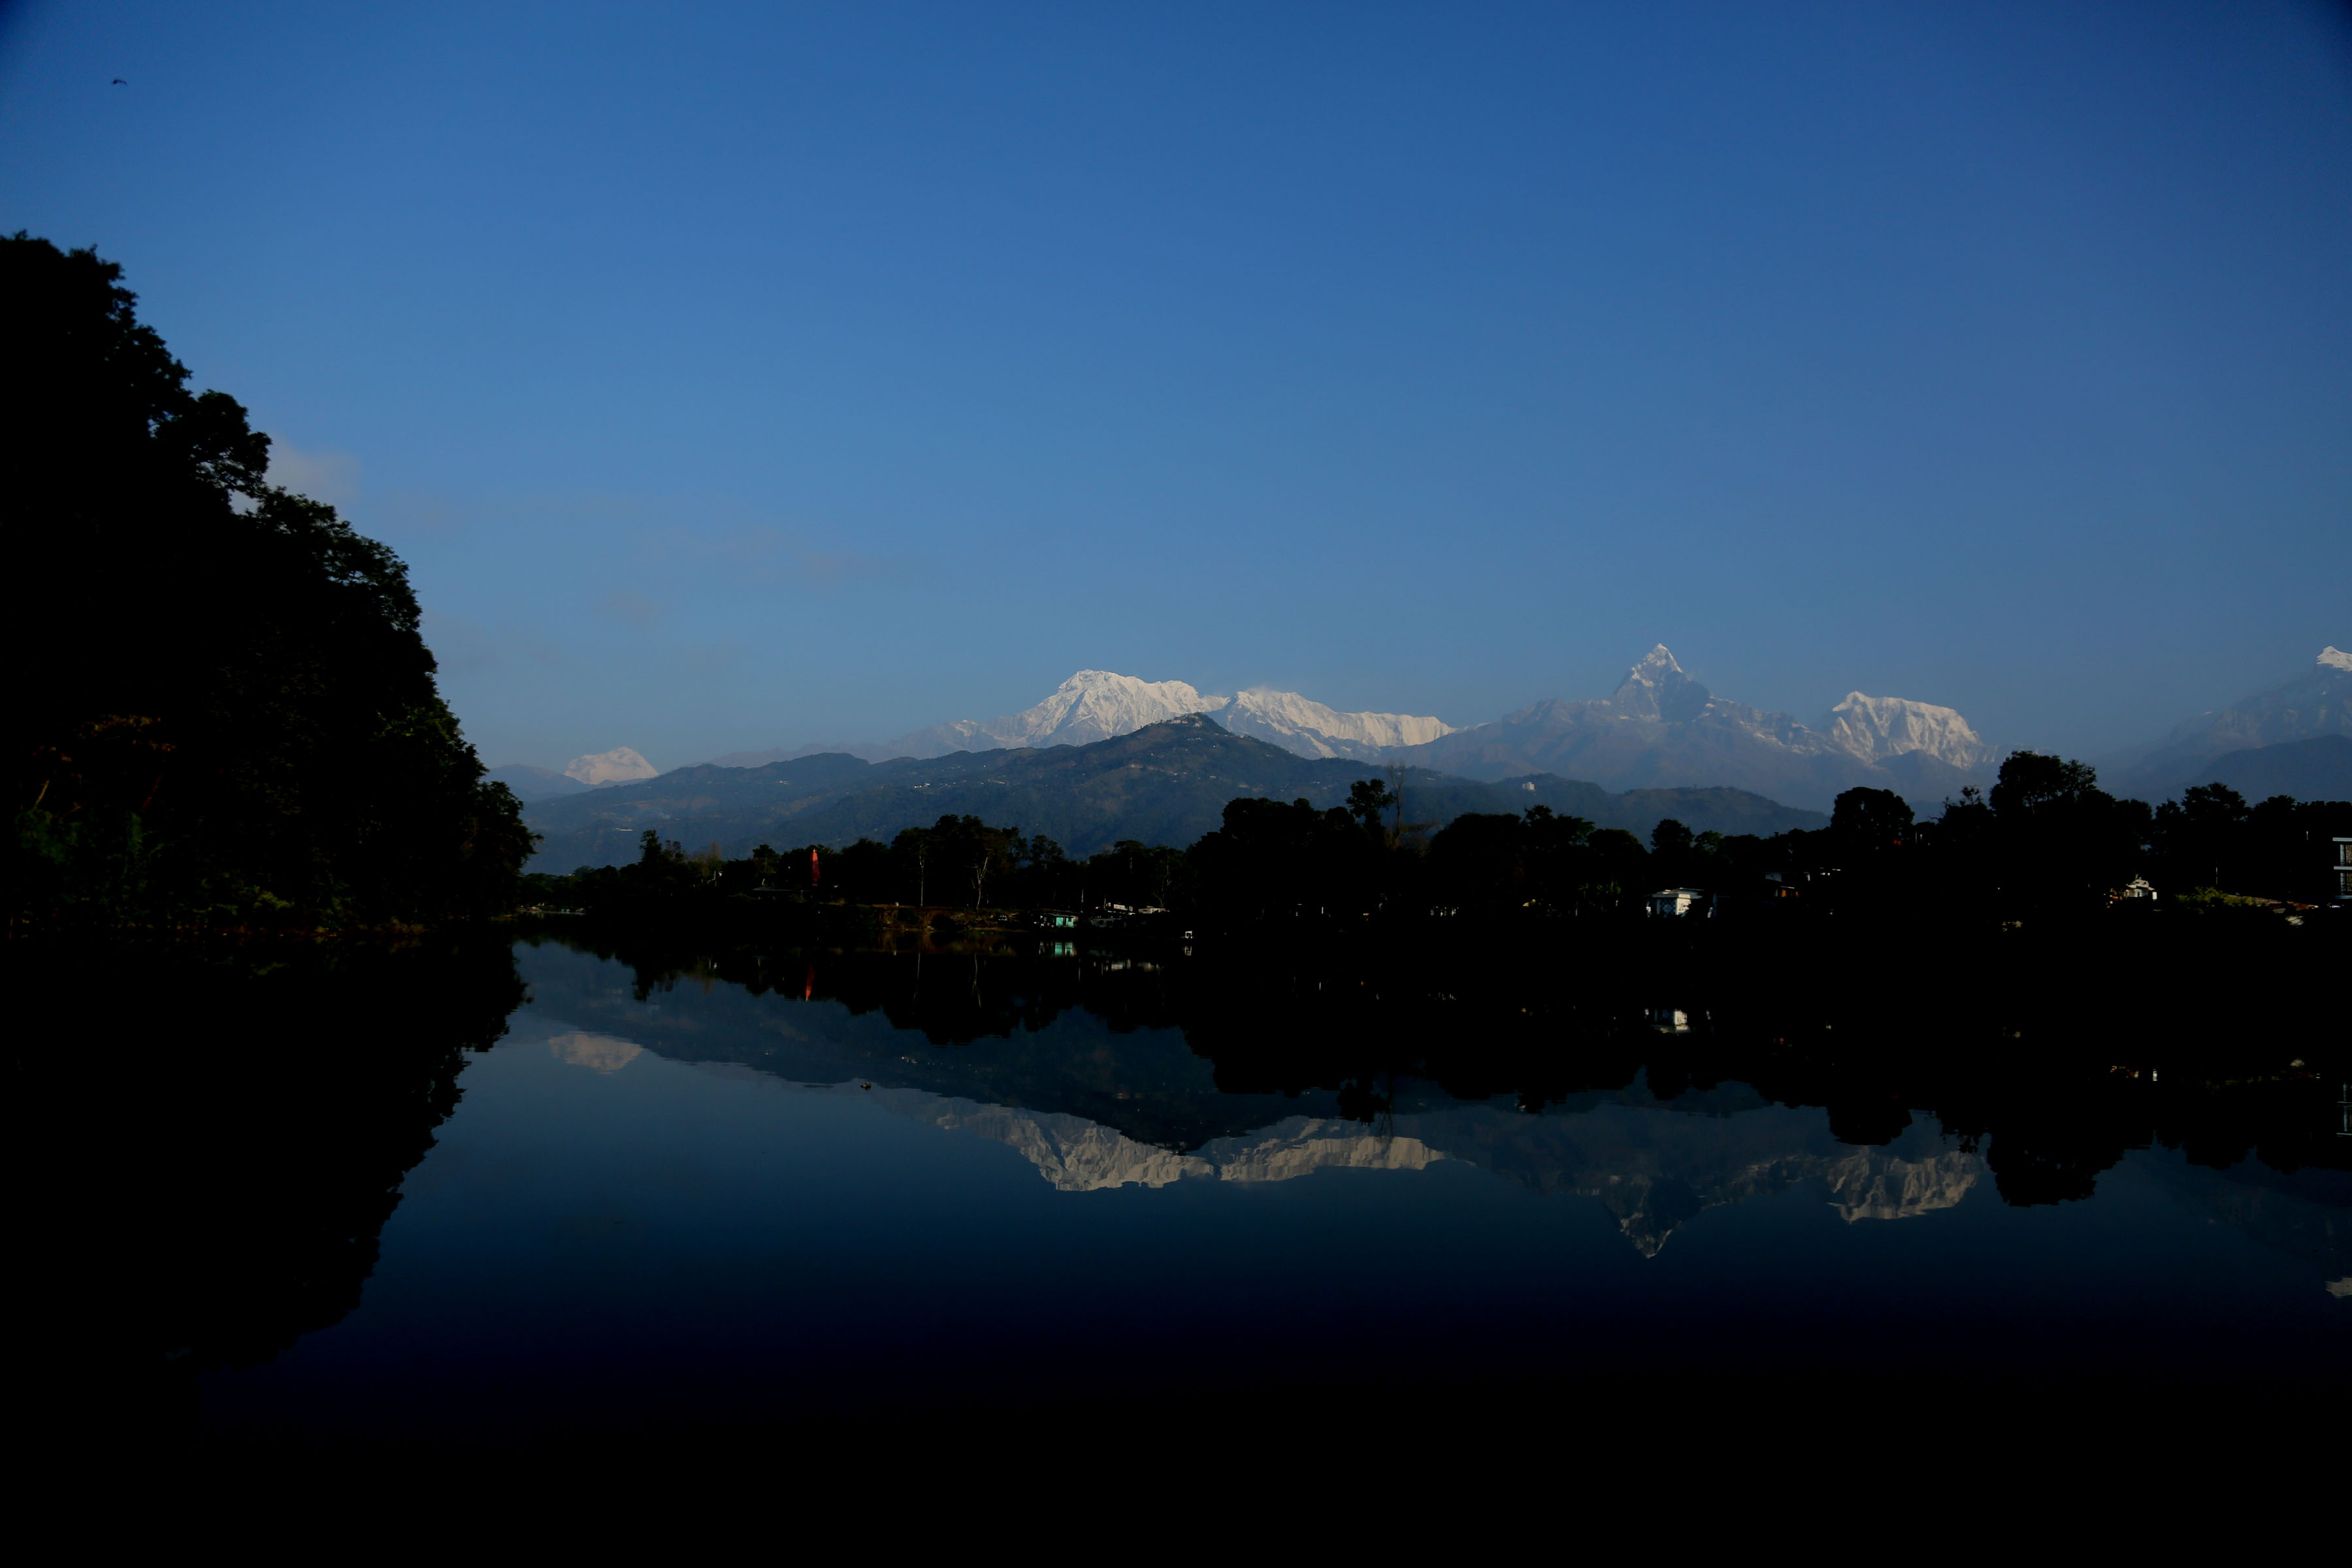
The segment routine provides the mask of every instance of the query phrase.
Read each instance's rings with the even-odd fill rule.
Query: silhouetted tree
[[[901,830],[893,839],[890,847],[893,859],[911,873],[914,901],[918,906],[927,905],[928,879],[934,851],[934,838],[930,830],[912,826]]]
[[[1381,848],[1343,808],[1318,811],[1304,798],[1286,804],[1245,796],[1227,803],[1220,830],[1202,837],[1192,851],[1204,904],[1231,919],[1346,918],[1367,912],[1377,904]]]
[[[2178,801],[2166,801],[2155,808],[2151,835],[2156,857],[2164,883],[2178,892],[2199,887],[2222,888],[2233,880],[2231,871],[2243,869],[2234,864],[2248,847],[2245,833],[2252,816],[2243,798],[2221,782],[2188,788]]]
[[[1355,781],[1350,786],[1346,810],[1373,837],[1382,837],[1387,833],[1386,817],[1399,804],[1399,798],[1382,781],[1368,779]]]
[[[1859,786],[1843,792],[1835,798],[1831,830],[1845,851],[1874,856],[1901,847],[1910,836],[1915,815],[1909,804],[1895,792]]]
[[[138,318],[116,265],[21,235],[0,241],[0,310],[5,311],[7,414],[0,422],[0,467],[10,498],[4,613],[17,655],[12,910],[18,919],[302,922],[428,918],[510,908],[530,841],[509,791],[482,782],[482,767],[438,694],[404,567],[386,546],[354,532],[331,508],[269,485],[268,442],[226,394],[189,392],[186,371]]]
[[[2151,813],[2143,802],[2118,800],[2097,788],[2095,769],[2081,763],[2021,750],[2004,760],[1990,795],[1992,867],[2000,879],[1999,895],[2010,908],[2049,913],[2085,911],[2104,904],[2109,892],[2129,881],[2142,858]]]

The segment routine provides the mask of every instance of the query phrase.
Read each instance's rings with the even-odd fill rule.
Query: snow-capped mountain
[[[1963,716],[1949,708],[1902,699],[1870,697],[1854,690],[1832,709],[1819,728],[1827,738],[1874,763],[1903,755],[1922,754],[1962,770],[1979,769],[1996,759],[1993,749],[1986,745]]]
[[[2352,736],[2352,654],[2328,645],[2304,672],[2284,682],[2242,699],[2224,709],[2200,714],[2178,726],[2161,741],[2102,761],[2103,782],[2116,792],[2153,801],[2167,799],[2185,786],[2206,782],[2212,776],[2209,764],[2229,753],[2329,736]]]
[[[1377,712],[1342,712],[1296,693],[1255,687],[1240,693],[1219,714],[1220,721],[1231,731],[1258,737],[1302,756],[1381,760],[1392,747],[1422,744],[1453,732],[1454,728],[1433,717]]]
[[[1708,689],[1685,673],[1664,645],[1658,644],[1630,668],[1607,702],[1614,715],[1634,719],[1681,722],[1702,717],[1713,700]]]
[[[885,743],[823,745],[730,753],[713,760],[721,766],[757,766],[824,752],[844,752],[875,763],[904,755],[927,760],[954,752],[1092,743],[1186,715],[1210,712],[1233,730],[1269,742],[1303,757],[1377,760],[1391,747],[1421,743],[1451,733],[1451,727],[1433,717],[1372,712],[1342,712],[1296,693],[1256,688],[1234,698],[1203,694],[1184,680],[1150,681],[1108,671],[1081,669],[1039,703],[1020,712],[987,721],[962,720],[919,730]]]
[[[659,771],[634,749],[624,746],[604,753],[585,755],[573,760],[563,771],[565,776],[592,786],[613,783],[624,783],[657,776]]]
[[[960,721],[916,734],[939,737],[938,751],[904,754],[940,754],[948,751],[1092,743],[1183,715],[1220,710],[1230,700],[1205,696],[1181,680],[1153,682],[1108,671],[1087,669],[1076,672],[1044,700],[1016,714],[986,721]]]
[[[900,757],[929,759],[957,752],[1091,743],[1187,714],[1216,711],[1228,704],[1227,698],[1205,696],[1183,680],[1151,682],[1106,670],[1078,670],[1042,701],[1019,712],[986,721],[959,720],[911,731],[889,742],[825,743],[728,753],[712,760],[715,766],[749,767],[828,752],[845,752],[872,763]]]
[[[867,761],[938,757],[955,752],[1087,744],[1188,715],[1209,714],[1224,728],[1309,758],[1402,763],[1483,781],[1546,772],[1619,789],[1729,785],[1810,809],[1825,809],[1839,791],[1858,785],[1893,789],[1916,802],[1934,802],[1969,784],[1986,784],[1996,754],[1957,710],[1924,702],[1850,692],[1816,731],[1786,713],[1766,712],[1715,696],[1659,645],[1633,665],[1611,698],[1597,700],[1541,702],[1492,723],[1462,730],[1432,716],[1336,710],[1296,692],[1253,687],[1232,698],[1205,694],[1183,680],[1150,681],[1105,670],[1080,670],[1041,702],[1020,712],[988,721],[961,720],[917,731],[888,742],[736,752],[715,760],[722,766],[758,766],[823,752],[845,752]]]
[[[1554,699],[1421,745],[1395,749],[1391,759],[1467,777],[1491,780],[1544,772],[1596,783],[1611,789],[1723,785],[1752,791],[1790,805],[1824,810],[1842,790],[1860,786],[1891,789],[1915,801],[1931,802],[1970,784],[1990,782],[1980,774],[1992,754],[1958,712],[1919,702],[1852,695],[1834,710],[1827,732],[1812,730],[1785,712],[1768,712],[1716,696],[1685,671],[1664,644],[1634,664],[1610,699],[1577,701]],[[1948,753],[1973,758],[1966,764],[1948,760]]]

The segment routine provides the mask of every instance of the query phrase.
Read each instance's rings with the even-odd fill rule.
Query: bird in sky
[[[112,79],[111,85],[128,85],[126,79],[118,78]]]

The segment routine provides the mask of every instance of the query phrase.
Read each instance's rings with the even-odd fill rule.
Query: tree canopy
[[[137,314],[117,264],[20,234],[0,240],[0,286],[8,346],[0,461],[13,494],[5,608],[26,692],[13,763],[16,811],[11,917],[19,921],[320,924],[423,920],[506,907],[530,842],[512,795],[484,773],[439,693],[405,567],[388,546],[357,533],[333,509],[268,482],[268,441],[228,395],[189,390],[187,371]]]

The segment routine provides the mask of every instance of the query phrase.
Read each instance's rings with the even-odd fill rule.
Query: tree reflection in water
[[[1984,1159],[2004,1200],[2019,1205],[2079,1201],[2128,1151],[2161,1145],[2217,1171],[2253,1161],[2276,1173],[2352,1167],[2352,1141],[2333,1135],[2347,1049],[2319,986],[2282,987],[2258,1027],[2249,1027],[2236,989],[2181,986],[2182,958],[2135,933],[2130,946],[2097,952],[2080,942],[1978,954],[1847,953],[1833,988],[1806,980],[1787,953],[1706,965],[1654,946],[1612,952],[1237,953],[1218,960],[1102,954],[1080,958],[597,947],[634,969],[637,999],[684,980],[835,1003],[888,1026],[866,1037],[836,1030],[803,1072],[773,1062],[771,1036],[717,1034],[661,1047],[688,1059],[713,1051],[809,1079],[863,1071],[933,1092],[1085,1116],[1143,1142],[1178,1150],[1265,1125],[1306,1100],[1367,1124],[1404,1106],[1509,1100],[1529,1113],[1635,1085],[1664,1103],[1730,1084],[1749,1086],[1764,1103],[1821,1108],[1838,1143],[1886,1146],[1923,1111]],[[1213,1068],[1213,1082],[1148,1054],[1076,1051],[1044,1031],[1076,1013],[1113,1036],[1171,1029]],[[2200,932],[2199,963],[2228,969],[2233,957]],[[906,1033],[939,1047],[908,1068]]]
[[[302,1335],[336,1323],[358,1305],[404,1176],[424,1157],[456,1103],[466,1055],[494,1045],[524,996],[509,944],[496,939],[406,943],[12,946],[10,975],[31,1016],[15,1052],[42,1254],[42,1319],[67,1354],[46,1367],[44,1393],[72,1420],[108,1426],[144,1406],[185,1407],[199,1370],[265,1363]]]
[[[2229,993],[2187,994],[2159,973],[2175,956],[2144,944],[2124,951],[2003,949],[2003,964],[1944,954],[1967,988],[1903,953],[1849,965],[1836,988],[1791,985],[1785,971],[1659,963],[1655,950],[1552,955],[1548,963],[1508,952],[1042,956],[603,948],[634,973],[630,1003],[690,983],[696,1028],[644,1043],[682,1061],[728,1061],[807,1083],[860,1079],[913,1093],[907,1112],[1016,1144],[1059,1186],[1236,1171],[1300,1155],[1286,1141],[1329,1141],[1318,1118],[1420,1140],[1540,1191],[1582,1191],[1601,1198],[1644,1252],[1703,1208],[1818,1180],[1853,1215],[1923,1212],[1984,1177],[2013,1206],[2080,1202],[2130,1151],[2160,1147],[2184,1154],[2199,1206],[2338,1279],[2352,1270],[2352,1140],[2333,1136],[2342,1046],[2308,992],[2247,1030]],[[559,942],[532,959],[545,1006],[621,1033],[655,1027],[644,1011],[594,993],[610,971]],[[1667,1149],[1651,1133],[1620,1136],[1592,1113],[1631,1104],[1690,1111],[1718,1130]],[[1723,1119],[1769,1106],[1819,1109],[1827,1122],[1795,1122],[1750,1149]],[[776,997],[839,1003],[778,1037]],[[1914,1149],[1915,1111],[1941,1134]],[[1919,1000],[1929,973],[1944,976],[1933,1006]],[[1516,1129],[1493,1119],[1504,1104],[1526,1113]]]
[[[2335,1137],[2340,1046],[2317,1020],[2285,1012],[2256,1033],[2192,999],[2126,1009],[2024,968],[1927,1008],[1904,969],[1825,993],[1770,976],[1586,953],[1545,965],[1511,953],[1042,957],[645,948],[599,954],[549,938],[528,955],[540,1014],[562,1021],[562,1059],[614,1071],[638,1049],[809,1083],[871,1083],[890,1109],[1021,1146],[1058,1187],[1189,1179],[1272,1180],[1335,1164],[1407,1170],[1465,1160],[1532,1188],[1597,1196],[1645,1253],[1702,1209],[1818,1181],[1850,1220],[1926,1212],[1989,1184],[2012,1205],[2079,1201],[2130,1151],[2162,1145],[2187,1157],[2168,1179],[2216,1217],[2342,1278],[2352,1140]],[[24,1145],[59,1405],[107,1421],[126,1402],[186,1396],[199,1368],[256,1365],[355,1308],[403,1182],[457,1104],[466,1054],[493,1045],[524,996],[512,952],[494,942],[383,947],[12,949],[12,978],[34,1016],[16,1052],[21,1105],[39,1108]]]

